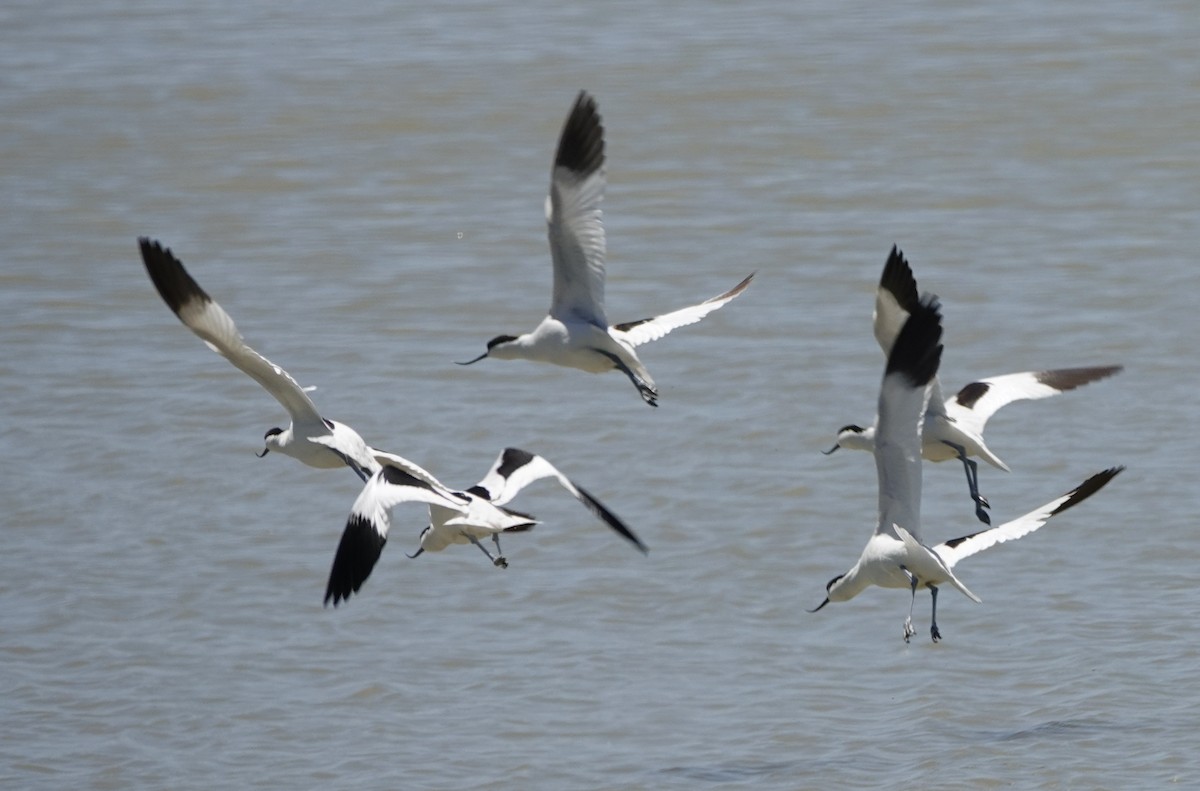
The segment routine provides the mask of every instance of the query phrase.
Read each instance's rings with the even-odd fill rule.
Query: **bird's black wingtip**
[[[157,240],[143,236],[138,238],[139,250],[144,262],[148,267],[162,259],[168,259],[178,264],[178,260],[170,249]]]
[[[150,251],[164,249],[163,245],[157,240],[147,236],[139,236],[138,239],[139,248],[144,254]],[[170,252],[168,248],[167,252]]]
[[[1115,375],[1123,370],[1123,366],[1118,365],[1098,366],[1058,369],[1042,371],[1036,375],[1038,381],[1061,392],[1072,390],[1095,381]]]
[[[879,287],[890,293],[902,309],[910,312],[919,302],[919,295],[916,282],[910,266],[901,250],[894,244],[890,252],[881,277]]]
[[[351,515],[340,540],[331,569],[325,596],[325,606],[332,600],[335,607],[342,601],[348,601],[351,595],[358,592],[377,562],[386,543],[386,539],[369,519],[356,513]]]
[[[1122,464],[1107,469],[1093,475],[1069,493],[1066,500],[1051,512],[1051,516],[1057,515],[1087,499],[1105,486],[1120,473],[1126,469]]]
[[[178,316],[182,307],[192,300],[212,301],[211,299],[186,270],[181,262],[170,249],[159,242],[148,237],[139,237],[139,248],[146,271],[164,302]]]
[[[635,533],[618,517],[586,490],[576,484],[572,483],[585,505],[613,530],[622,536],[645,555],[649,555],[649,549]]]
[[[604,130],[598,110],[595,98],[585,90],[581,90],[564,124],[555,158],[555,167],[560,167],[582,176],[589,175],[599,170],[604,165]]]

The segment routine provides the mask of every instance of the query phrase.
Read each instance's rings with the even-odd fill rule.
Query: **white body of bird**
[[[731,301],[749,286],[753,273],[728,291],[705,302],[651,318],[610,326],[605,310],[606,242],[600,206],[606,186],[604,132],[594,98],[581,91],[564,125],[555,158],[546,205],[546,216],[553,269],[553,291],[549,313],[533,331],[520,335],[499,335],[489,341],[485,353],[460,365],[469,365],[487,357],[509,360],[522,359],[573,368],[592,373],[620,370],[630,379],[647,405],[657,406],[658,388],[634,348],[662,337],[674,329],[691,324]]]

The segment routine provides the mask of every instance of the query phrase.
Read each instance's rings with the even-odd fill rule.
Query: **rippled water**
[[[7,3],[0,12],[0,439],[4,517],[0,558],[0,786],[7,788],[963,788],[1121,788],[1195,785],[1200,721],[1195,446],[1180,430],[1195,426],[1200,79],[1192,5],[1104,3],[959,3],[469,4],[408,10],[391,4]],[[827,580],[853,562],[875,521],[874,468],[866,454],[819,455],[839,425],[870,420],[883,362],[869,331],[873,286],[893,241],[946,306],[945,384],[1036,367],[1124,363],[1125,374],[1051,401],[1011,406],[991,422],[991,444],[1014,471],[980,470],[998,521],[1026,512],[1113,463],[1130,468],[1105,491],[1032,537],[964,562],[961,574],[985,604],[943,596],[943,644],[900,641],[906,594],[878,589],[810,616]],[[505,544],[512,567],[498,573],[469,546],[408,562],[422,515],[400,511],[390,548],[360,595],[338,611],[320,607],[326,573],[357,484],[351,473],[310,470],[277,455],[255,460],[263,431],[285,419],[275,402],[181,327],[155,294],[137,258],[136,236],[162,238],[235,318],[251,343],[310,385],[322,410],[458,486],[473,483],[505,444],[538,450],[615,509],[652,547],[642,558],[548,484],[517,501],[546,524]],[[579,87],[596,93],[609,135],[609,315],[625,321],[708,297],[759,271],[751,290],[706,321],[648,347],[642,356],[662,387],[661,409],[646,409],[625,379],[495,360],[459,369],[493,335],[532,328],[546,308],[550,281],[541,205],[558,128]],[[959,467],[926,467],[926,537],[937,540],[976,529]]]

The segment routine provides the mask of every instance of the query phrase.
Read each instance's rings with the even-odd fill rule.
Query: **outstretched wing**
[[[977,434],[981,434],[988,419],[1001,408],[1015,401],[1047,398],[1115,374],[1123,370],[1123,366],[1101,366],[1058,369],[1036,372],[1022,372],[993,377],[970,383],[945,402],[945,413],[956,422]]]
[[[889,355],[896,338],[908,317],[919,301],[917,285],[908,262],[901,251],[893,245],[878,285],[873,316],[873,328],[876,339],[885,355]]]
[[[470,498],[463,494],[443,485],[437,478],[412,461],[398,455],[372,448],[370,452],[380,465],[394,467],[414,477],[428,485],[433,492],[462,504],[468,503]]]
[[[180,320],[212,349],[256,381],[287,410],[295,422],[309,421],[320,422],[321,418],[309,396],[287,372],[264,357],[246,344],[231,317],[199,286],[169,249],[148,238],[139,238],[141,253],[147,272],[162,298]]]
[[[607,525],[643,552],[648,551],[644,544],[619,518],[588,492],[577,486],[550,463],[542,457],[517,448],[507,448],[502,451],[489,471],[479,483],[467,491],[487,499],[499,507],[508,503],[526,486],[543,478],[552,477]]]
[[[1081,502],[1097,492],[1125,468],[1118,466],[1093,475],[1073,490],[1037,509],[1004,524],[969,535],[949,540],[932,548],[950,568],[963,559],[996,545],[1022,537],[1038,529],[1052,517]]]
[[[564,125],[552,170],[550,189],[546,204],[549,241],[553,265],[553,289],[550,315],[560,320],[575,319],[607,328],[604,305],[605,265],[605,237],[600,207],[606,184],[604,146],[604,131],[594,98],[585,91],[581,91]]]
[[[613,329],[621,333],[624,340],[634,347],[660,338],[677,328],[695,323],[710,313],[720,308],[738,296],[748,287],[755,273],[752,273],[729,291],[698,304],[655,317],[615,325]]]
[[[876,339],[885,355],[889,354],[899,332],[907,318],[920,302],[916,282],[907,259],[897,246],[893,245],[877,288],[875,307],[873,315],[873,328]],[[931,383],[927,411],[933,414],[942,414],[944,410],[940,378],[935,374]]]
[[[411,472],[405,467],[387,463],[368,480],[353,506],[335,554],[324,599],[326,606],[332,601],[335,606],[358,590],[369,575],[380,556],[387,539],[391,509],[403,503],[416,502],[459,509],[465,507],[468,498],[439,491],[440,485],[434,485]]]
[[[878,416],[874,450],[878,480],[878,522],[875,533],[890,533],[900,538],[894,526],[905,528],[918,542],[920,528],[922,419],[925,411],[930,383],[936,375],[943,347],[940,343],[942,332],[939,304],[934,296],[918,304],[906,321],[890,351],[878,403]]]

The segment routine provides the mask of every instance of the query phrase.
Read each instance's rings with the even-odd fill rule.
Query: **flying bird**
[[[1094,475],[1072,491],[1031,512],[1003,525],[929,547],[920,540],[920,529],[922,424],[941,355],[941,318],[936,300],[928,297],[914,306],[891,346],[879,397],[874,453],[878,482],[878,522],[857,562],[848,571],[829,580],[825,601],[809,612],[817,612],[831,602],[848,601],[870,586],[911,589],[912,599],[903,632],[905,643],[915,632],[911,617],[918,587],[929,588],[932,597],[931,636],[935,643],[942,638],[936,619],[938,585],[949,584],[975,602],[982,601],[954,574],[953,567],[962,559],[990,547],[1032,533],[1050,519],[1094,494],[1124,468],[1115,467]]]
[[[326,469],[348,466],[364,481],[381,468],[376,456],[382,454],[398,464],[404,460],[371,448],[356,431],[344,424],[322,417],[308,394],[288,372],[261,355],[246,343],[229,314],[203,290],[169,249],[148,238],[139,238],[139,246],[147,273],[164,301],[185,326],[204,341],[206,345],[253,379],[281,404],[291,417],[291,424],[286,428],[274,427],[265,432],[263,457],[272,449],[312,467]]]
[[[938,376],[934,377],[923,432],[922,456],[928,461],[939,462],[957,458],[963,463],[971,496],[976,505],[977,518],[990,525],[987,500],[979,493],[977,463],[970,457],[977,457],[1004,471],[1010,468],[984,443],[983,432],[987,421],[999,409],[1015,401],[1047,398],[1121,372],[1122,365],[1030,371],[990,377],[966,385],[950,398],[944,398]],[[901,326],[918,302],[916,281],[902,252],[893,246],[877,289],[874,316],[874,334],[885,355],[889,353]],[[875,447],[877,427],[852,424],[839,428],[835,445],[823,453],[830,454],[840,448],[871,450]]]
[[[505,507],[525,486],[545,478],[553,478],[598,518],[644,553],[648,551],[640,539],[614,514],[590,493],[575,484],[543,457],[517,448],[505,448],[482,480],[464,492],[453,492],[387,463],[367,483],[353,506],[335,555],[325,596],[326,606],[332,601],[335,606],[359,590],[373,569],[387,540],[391,509],[405,502],[425,502],[429,508],[429,525],[421,532],[418,550],[408,557],[414,558],[426,551],[440,551],[453,544],[474,544],[498,567],[507,568],[507,560],[501,553],[499,538],[501,533],[528,531],[539,522],[531,516]],[[492,554],[482,542],[490,537],[497,553]]]
[[[657,407],[658,389],[634,348],[662,337],[674,329],[694,323],[733,300],[749,286],[753,273],[727,292],[696,305],[641,320],[609,325],[605,310],[606,244],[600,206],[606,184],[604,134],[594,97],[581,90],[564,125],[552,169],[550,189],[545,205],[553,272],[553,291],[549,313],[533,331],[520,335],[499,335],[490,340],[484,353],[459,365],[469,365],[488,357],[499,359],[524,359],[599,373],[617,369],[628,377],[646,403]]]

